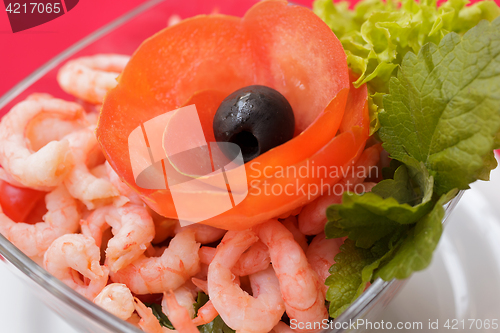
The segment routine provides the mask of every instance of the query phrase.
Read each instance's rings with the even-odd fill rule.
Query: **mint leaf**
[[[162,307],[160,304],[152,303],[143,303],[148,307],[152,309],[153,314],[158,320],[161,326],[166,327],[169,329],[173,330],[175,329],[172,324],[168,318],[163,312]]]
[[[326,296],[326,300],[330,302],[329,312],[331,317],[335,318],[347,308],[364,290],[370,279],[365,276],[363,281],[362,272],[364,268],[372,263],[377,259],[371,251],[357,247],[352,240],[347,239],[340,248],[341,252],[335,256],[335,263],[329,270],[331,274],[324,283],[329,286]]]
[[[222,319],[219,315],[211,322],[197,327],[201,333],[235,333]],[[175,330],[175,329],[170,321],[163,311],[161,305],[154,303],[144,303],[147,307],[151,308],[153,313],[163,327],[167,327],[168,329]],[[204,305],[208,302],[209,298],[204,292],[198,292],[197,300],[194,304],[195,313],[197,314],[198,310]]]
[[[434,179],[435,192],[440,196],[454,188],[467,189],[471,183],[478,179],[487,179],[490,170],[495,166],[492,150],[497,147],[499,142],[500,118],[500,18],[492,22],[482,21],[462,36],[453,33],[446,35],[437,46],[431,43],[426,44],[417,55],[410,53],[406,55],[396,78],[392,78],[390,84],[390,94],[384,97],[384,110],[379,116],[381,126],[379,134],[385,148],[393,158],[412,166],[423,162]]]
[[[235,333],[235,330],[231,329],[222,319],[219,314],[212,322],[211,322],[201,326],[198,326],[199,331],[202,333]]]
[[[198,330],[202,333],[234,333],[235,331],[230,328],[223,320],[219,315],[213,321],[204,325],[198,326]],[[202,292],[198,292],[197,300],[194,304],[195,313],[197,314],[199,309],[208,302],[209,298],[206,294]]]
[[[365,193],[360,195],[351,193],[344,193],[341,204],[331,205],[327,210],[328,221],[325,227],[325,233],[328,238],[335,238],[347,236],[351,239],[356,241],[356,245],[363,248],[369,248],[378,240],[401,229],[402,225],[415,223],[432,209],[432,178],[428,174],[424,166],[420,165],[420,171],[413,167],[415,182],[410,178],[409,171],[406,166],[401,165],[394,174],[394,179],[383,180],[373,188],[371,193]],[[413,181],[418,185],[413,186]]]
[[[339,315],[358,297],[362,294],[373,277],[376,270],[381,264],[386,262],[392,256],[394,251],[397,247],[393,244],[399,244],[402,234],[406,233],[406,230],[399,230],[402,232],[397,232],[382,239],[376,242],[369,250],[356,247],[352,240],[346,239],[344,243],[340,248],[341,252],[334,257],[336,262],[329,270],[331,274],[324,283],[329,286],[326,297],[330,303],[329,312],[331,317],[335,318]]]
[[[411,181],[408,175],[408,170],[406,166],[402,165],[395,171],[394,175],[394,179],[387,179],[380,182],[372,189],[372,192],[376,194],[385,199],[391,197],[397,200],[399,204],[407,203],[411,205],[417,204],[417,201],[421,201],[422,198],[417,194]]]
[[[197,299],[194,305],[195,314],[197,315],[199,308],[200,308],[206,304],[209,300],[209,296],[202,292],[198,292]]]
[[[452,190],[438,201],[430,213],[417,223],[414,228],[410,229],[407,236],[401,244],[393,258],[376,272],[376,276],[388,281],[394,278],[401,279],[406,279],[415,271],[421,270],[425,268],[430,264],[434,250],[436,248],[442,233],[442,220],[444,216],[444,210],[443,205],[456,195],[457,191]]]

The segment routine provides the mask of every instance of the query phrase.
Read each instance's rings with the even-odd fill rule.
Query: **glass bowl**
[[[165,0],[150,0],[83,39],[52,59],[6,93],[0,100],[0,117],[7,113],[10,108],[31,94],[37,92],[46,92],[63,99],[71,100],[75,99],[61,90],[56,81],[57,72],[63,63],[72,58],[100,53],[113,53],[132,54],[143,40],[165,27],[171,15],[178,15],[182,18],[214,12],[242,16],[257,0],[226,1],[222,0],[205,1],[201,0],[191,0],[182,2]],[[49,307],[77,330],[83,332],[143,332],[130,324],[103,310],[52,276],[25,255],[0,234],[0,260],[17,276],[25,282],[26,286]],[[394,280],[387,282],[378,278],[358,299],[335,320],[325,332],[342,332],[353,331],[351,324],[358,319],[376,321],[382,311],[405,284],[406,280]],[[444,222],[460,198],[462,192],[447,205]],[[358,332],[364,331],[353,329]]]

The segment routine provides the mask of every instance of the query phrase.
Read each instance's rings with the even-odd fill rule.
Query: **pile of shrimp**
[[[209,323],[219,316],[229,327],[238,332],[316,332],[317,328],[292,330],[288,324],[293,321],[298,328],[308,323],[320,323],[329,317],[325,302],[326,287],[325,282],[343,239],[326,239],[323,231],[326,221],[325,210],[329,205],[341,202],[341,195],[324,195],[300,208],[245,231],[228,231],[200,224],[181,227],[178,221],[161,217],[146,206],[139,196],[124,183],[106,161],[98,146],[94,132],[101,103],[107,91],[116,85],[116,78],[127,63],[128,55],[96,55],[70,61],[59,70],[58,81],[64,91],[76,97],[75,101],[65,101],[46,94],[34,94],[13,107],[0,123],[0,178],[14,186],[46,191],[44,202],[46,213],[35,223],[14,222],[0,210],[0,233],[51,274],[82,295],[118,317],[150,333],[167,332],[168,328],[162,327],[150,308],[141,301],[153,293],[177,331],[198,333],[197,326]],[[356,165],[373,166],[379,162],[380,147],[375,146],[365,149]],[[195,312],[194,304],[199,291],[209,295],[209,301]],[[363,183],[364,179],[353,176],[340,182],[353,185]],[[368,188],[374,184],[364,183]]]

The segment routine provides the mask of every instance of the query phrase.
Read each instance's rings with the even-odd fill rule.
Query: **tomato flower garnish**
[[[228,229],[244,229],[297,208],[318,197],[322,192],[307,193],[308,185],[330,186],[342,178],[341,173],[334,177],[330,173],[306,177],[282,173],[283,168],[317,168],[321,166],[342,168],[351,164],[363,149],[368,136],[367,92],[364,86],[358,89],[351,88],[345,53],[340,42],[326,24],[307,8],[288,5],[286,1],[271,0],[258,3],[249,10],[243,18],[221,15],[197,16],[165,29],[145,41],[135,53],[121,75],[117,87],[108,93],[102,108],[97,131],[97,137],[110,164],[125,182],[137,191],[149,206],[161,215],[172,218],[177,218],[170,190],[151,190],[138,187],[135,182],[128,149],[128,136],[136,128],[152,118],[185,105],[196,105],[207,143],[215,140],[211,121],[224,97],[241,88],[252,85],[269,86],[284,95],[292,107],[295,118],[295,133],[294,138],[245,164],[249,190],[248,196],[234,208],[201,223]],[[282,188],[281,193],[269,191],[273,186]]]

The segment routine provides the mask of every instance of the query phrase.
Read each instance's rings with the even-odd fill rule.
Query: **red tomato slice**
[[[42,192],[26,188],[20,188],[13,186],[6,182],[0,180],[0,205],[5,215],[15,222],[25,222],[27,217],[40,200],[44,198],[46,192]]]
[[[170,190],[151,190],[140,188],[135,184],[128,148],[128,135],[148,120],[184,105],[196,104],[208,143],[213,140],[212,123],[213,115],[223,97],[242,87],[254,84],[269,86],[281,92],[291,104],[296,118],[296,136],[288,142],[265,153],[246,165],[248,180],[263,178],[263,172],[269,166],[301,166],[313,161],[319,165],[343,165],[356,156],[366,140],[364,128],[348,128],[345,133],[334,139],[343,118],[349,89],[349,80],[345,54],[340,42],[326,25],[307,8],[287,5],[286,1],[265,1],[253,6],[242,19],[220,15],[194,17],[162,31],[145,41],[135,53],[120,77],[118,86],[109,93],[103,105],[97,130],[97,137],[109,162],[122,179],[137,191],[154,210],[167,217],[176,218]],[[241,229],[260,222],[279,211],[285,212],[312,199],[298,195],[291,200],[278,196],[256,199],[247,198],[236,208],[205,222],[228,229]],[[274,177],[277,184],[288,184],[289,180]],[[238,216],[245,218],[238,222]]]

